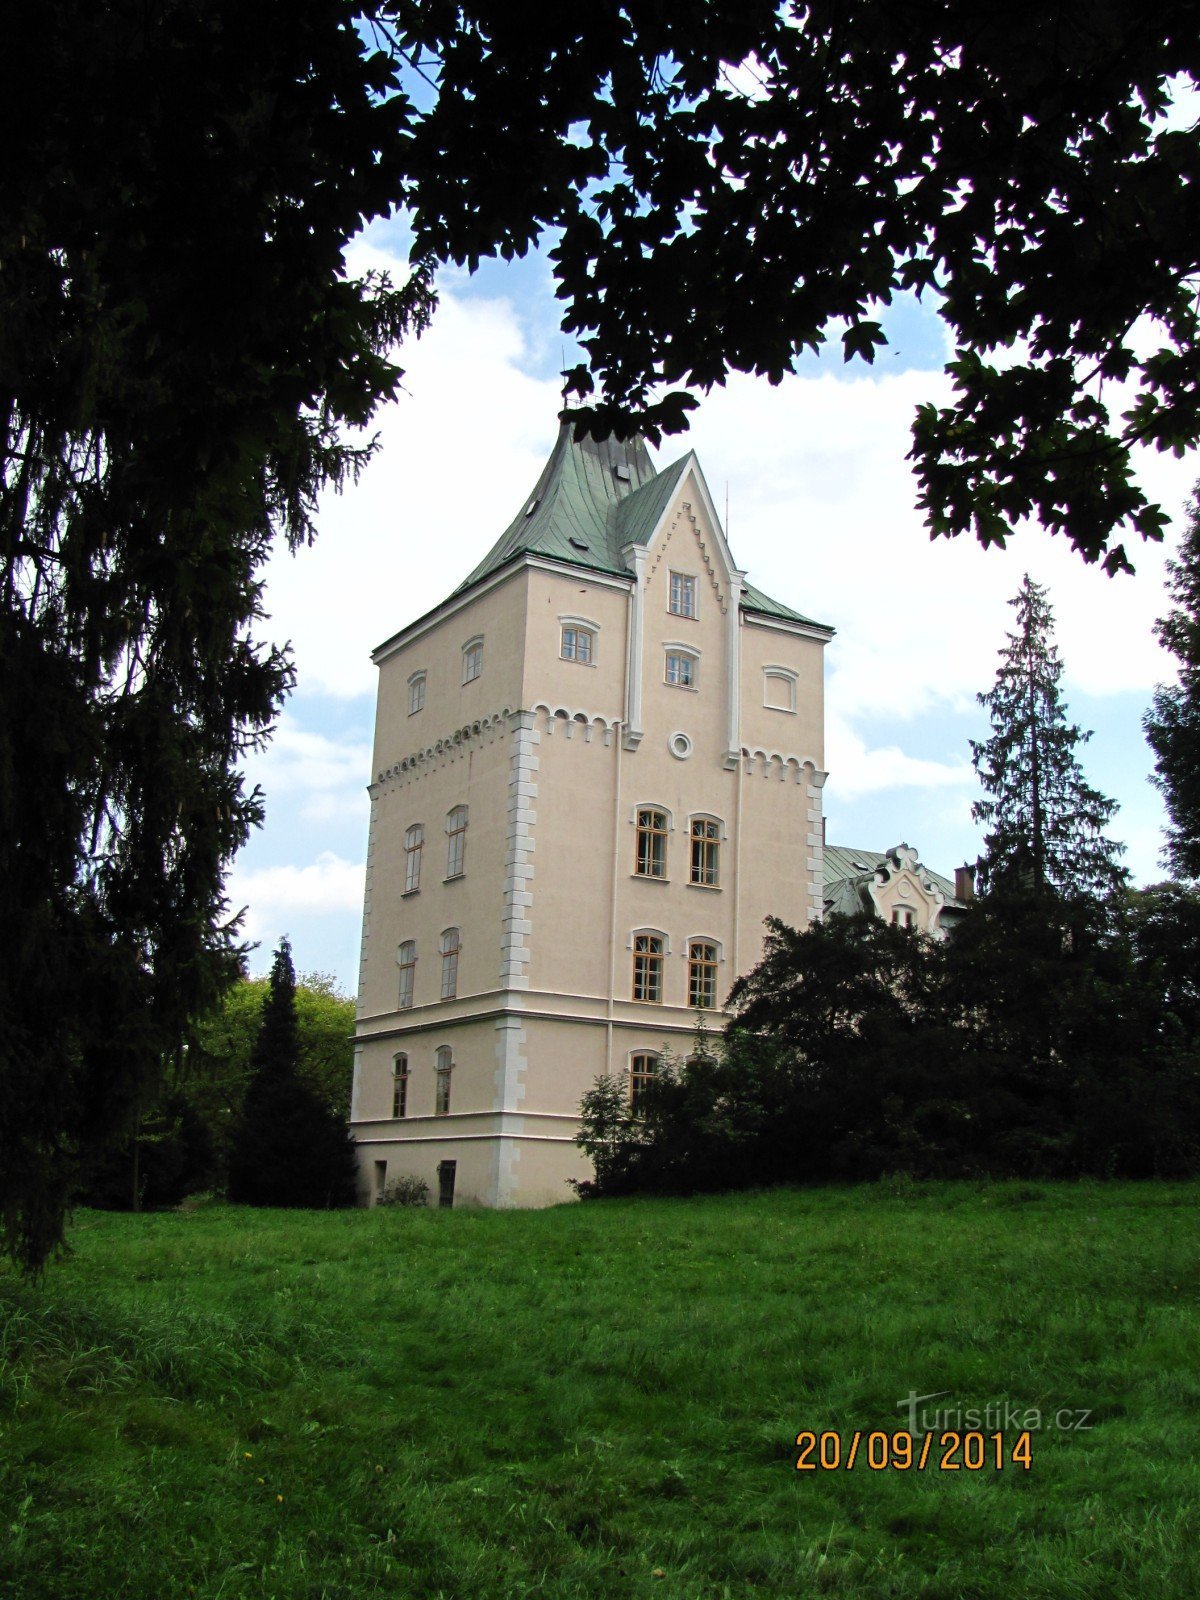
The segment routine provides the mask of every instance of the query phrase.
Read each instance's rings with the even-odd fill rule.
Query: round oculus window
[[[669,738],[669,748],[672,755],[681,760],[689,757],[692,751],[692,741],[684,732],[676,732]]]

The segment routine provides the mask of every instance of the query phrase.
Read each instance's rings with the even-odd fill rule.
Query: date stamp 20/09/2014
[[[797,1458],[794,1466],[798,1472],[852,1470],[860,1466],[872,1471],[979,1471],[1011,1468],[1028,1472],[1032,1466],[1032,1440],[1029,1430],[1008,1438],[1003,1432],[948,1431],[915,1436],[907,1430],[855,1430],[844,1439],[838,1431],[801,1430],[796,1436]]]

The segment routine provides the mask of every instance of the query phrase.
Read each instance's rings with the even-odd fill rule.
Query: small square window
[[[672,572],[670,576],[670,600],[669,609],[672,614],[692,618],[696,617],[697,580],[695,576]]]

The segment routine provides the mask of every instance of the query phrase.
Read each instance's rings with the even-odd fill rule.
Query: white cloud
[[[826,805],[856,799],[864,795],[906,788],[933,790],[975,785],[976,779],[972,764],[964,758],[961,762],[945,763],[910,757],[897,745],[870,749],[841,716],[826,719],[826,762],[830,775]]]
[[[247,938],[273,944],[289,927],[289,919],[362,911],[365,865],[344,860],[328,850],[306,866],[285,865],[246,870],[233,868],[226,890],[233,908],[248,907],[242,931]]]
[[[529,378],[520,369],[527,352],[517,312],[507,300],[462,300],[445,291],[430,332],[398,353],[405,370],[404,393],[377,416],[381,448],[357,484],[321,500],[317,544],[293,556],[279,550],[268,567],[266,604],[272,614],[271,637],[293,641],[300,686],[346,697],[375,691],[370,650],[408,622],[439,603],[465,577],[499,535],[539,473],[553,437],[560,400],[556,384]]]

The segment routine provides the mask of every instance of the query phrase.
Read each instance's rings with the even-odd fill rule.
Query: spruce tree
[[[228,1191],[230,1200],[258,1206],[326,1208],[353,1205],[356,1191],[355,1147],[344,1124],[299,1073],[300,1044],[295,1001],[296,983],[289,942],[285,937],[276,951],[255,1050],[251,1080],[230,1158]]]
[[[1174,686],[1159,686],[1144,721],[1145,733],[1156,758],[1156,772],[1152,780],[1163,794],[1170,818],[1164,852],[1169,867],[1179,877],[1200,879],[1200,484],[1189,507],[1189,521],[1176,559],[1168,563],[1168,587],[1175,606],[1156,626],[1157,635],[1179,662],[1179,682]]]
[[[1087,783],[1075,751],[1092,736],[1068,721],[1060,687],[1063,668],[1053,637],[1053,617],[1046,590],[1026,576],[1012,604],[1018,625],[1007,637],[994,687],[977,698],[990,714],[993,734],[984,742],[971,741],[974,764],[987,797],[972,806],[973,819],[988,826],[980,868],[981,889],[1041,896],[1048,891],[1064,896],[1103,896],[1123,883],[1127,875],[1117,859],[1125,848],[1102,833],[1118,806]]]

